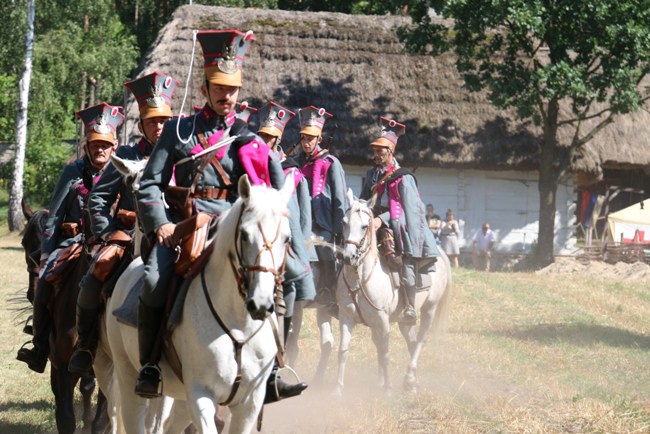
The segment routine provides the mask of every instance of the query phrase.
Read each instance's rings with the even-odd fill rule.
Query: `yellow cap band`
[[[206,80],[211,83],[221,85],[237,87],[242,87],[242,72],[238,69],[235,73],[229,74],[223,72],[215,66],[204,67],[205,72]]]

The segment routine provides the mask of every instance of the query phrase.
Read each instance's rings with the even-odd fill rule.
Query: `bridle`
[[[368,252],[371,246],[373,225],[373,215],[371,211],[362,209],[358,211],[365,214],[369,217],[369,223],[362,237],[358,242],[350,239],[345,240],[345,244],[350,244],[355,246],[357,250],[353,256],[353,267],[358,268],[359,264],[363,258]]]
[[[366,278],[364,280],[360,267],[362,260],[370,250],[372,242],[373,219],[373,215],[370,210],[360,209],[359,212],[366,214],[369,218],[369,222],[362,237],[358,242],[353,240],[347,239],[344,243],[353,245],[358,248],[350,264],[357,274],[357,285],[351,285],[346,278],[346,274],[343,272],[343,279],[362,323],[366,324],[360,309],[357,296],[360,291],[368,304],[374,309],[378,311],[382,310],[383,308],[374,304],[367,294],[367,285],[379,260],[378,255],[375,259],[371,268],[366,274]]]
[[[268,272],[274,274],[276,289],[281,291],[289,245],[289,240],[285,244],[285,255],[280,268],[276,268],[276,262],[272,251],[272,247],[280,236],[282,221],[279,222],[274,239],[269,242],[260,223],[257,224],[264,241],[262,248],[257,254],[254,265],[250,266],[243,265],[240,243],[239,229],[244,211],[242,206],[237,222],[235,233],[235,254],[229,252],[229,259],[233,273],[236,279],[240,296],[246,301],[248,281],[245,273],[258,272]],[[205,277],[205,268],[201,272],[202,289],[211,313],[219,325],[232,341],[235,352],[235,361],[237,365],[237,374],[234,380],[228,398],[219,404],[224,406],[229,404],[234,398],[241,384],[242,378],[242,348],[247,343],[261,330],[267,320],[261,321],[260,326],[250,335],[244,339],[237,339],[218,314],[210,298]],[[258,265],[261,254],[268,250],[271,255],[273,268]],[[271,320],[280,358],[282,351],[277,329]],[[240,264],[236,267],[235,261]]]
[[[281,220],[278,224],[274,238],[269,242],[260,223],[258,221],[258,227],[261,235],[264,242],[261,249],[257,253],[253,265],[245,265],[241,253],[241,244],[239,228],[241,224],[242,217],[245,211],[243,207],[238,218],[235,239],[235,254],[229,253],[229,261],[237,282],[239,292],[242,298],[246,299],[248,287],[248,281],[247,274],[255,272],[267,272],[274,275],[275,285],[276,290],[280,289],[284,280],[284,274],[286,266],[286,259],[289,252],[289,241],[285,242],[285,254],[282,262],[278,269],[272,248],[280,236],[281,228]],[[259,265],[260,257],[266,250],[271,255],[272,267],[268,267]],[[237,267],[236,263],[240,264]]]

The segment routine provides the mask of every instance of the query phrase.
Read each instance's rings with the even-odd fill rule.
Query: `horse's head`
[[[26,264],[29,275],[29,283],[27,297],[32,302],[38,280],[38,276],[40,263],[42,233],[49,215],[49,211],[45,209],[32,213],[24,230],[21,244],[24,250]]]
[[[371,249],[375,247],[374,241],[373,218],[372,211],[367,202],[362,200],[356,199],[350,189],[348,189],[348,202],[351,205],[346,214],[343,221],[343,235],[345,240],[345,244],[343,250],[343,259],[346,264],[351,265],[355,267],[359,266],[366,253]]]
[[[261,320],[274,311],[274,292],[277,288],[281,290],[287,252],[291,236],[288,217],[288,202],[293,192],[294,186],[293,177],[287,177],[281,191],[262,186],[252,186],[245,174],[240,179],[238,186],[241,203],[239,222],[235,236],[235,252],[240,284],[245,292],[245,298],[247,309],[253,319]]]
[[[134,192],[138,191],[141,178],[147,161],[146,159],[138,160],[131,160],[123,159],[113,153],[110,157],[113,165],[123,176],[125,184],[129,186]]]
[[[112,153],[110,157],[113,165],[122,176],[125,184],[129,187],[134,194],[138,191],[141,178],[148,160],[144,159],[140,160],[131,160],[123,159]],[[141,243],[143,234],[139,224],[136,225],[134,248],[134,254],[136,257],[140,255]]]

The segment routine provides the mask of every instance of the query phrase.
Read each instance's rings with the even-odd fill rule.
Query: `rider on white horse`
[[[376,230],[385,227],[392,229],[395,243],[395,254],[401,257],[400,283],[406,296],[405,308],[400,320],[408,324],[416,324],[417,316],[414,306],[417,288],[416,277],[417,267],[422,272],[422,267],[431,268],[440,255],[433,234],[428,228],[424,203],[421,200],[415,177],[410,171],[401,167],[393,155],[398,139],[405,131],[404,125],[380,116],[381,136],[371,143],[375,167],[368,170],[360,197],[366,200],[376,195],[375,206],[373,210],[375,217],[373,224]]]
[[[41,271],[33,304],[33,349],[22,348],[18,351],[17,359],[28,364],[29,368],[38,373],[44,372],[49,352],[49,339],[51,327],[51,317],[48,306],[53,292],[53,285],[46,278],[63,249],[77,243],[83,242],[83,225],[88,223],[83,214],[88,198],[88,193],[104,171],[117,144],[116,130],[124,118],[117,107],[111,106],[103,102],[79,111],[75,114],[84,122],[86,134],[84,146],[85,156],[66,166],[60,176],[52,196],[49,216],[43,233],[40,266]]]
[[[312,219],[312,232],[314,236],[331,245],[320,245],[316,247],[317,257],[313,257],[312,261],[318,263],[317,301],[321,304],[336,308],[336,301],[335,297],[337,277],[335,252],[330,246],[334,244],[339,244],[342,239],[343,227],[343,219],[349,206],[347,202],[346,193],[345,173],[341,164],[337,158],[330,154],[329,150],[321,147],[322,137],[322,131],[326,120],[334,116],[324,109],[313,106],[309,106],[299,109],[300,126],[300,144],[303,152],[296,159],[302,167],[302,172],[307,179],[311,195]]]
[[[88,271],[81,281],[77,304],[77,329],[79,336],[78,348],[70,359],[69,371],[84,374],[90,374],[98,341],[100,309],[100,293],[105,281],[119,269],[121,261],[116,255],[124,256],[124,248],[130,248],[135,221],[136,199],[130,187],[123,182],[123,175],[110,163],[106,170],[89,195],[89,206],[92,232],[95,238],[103,240],[103,246],[95,257]],[[122,159],[139,161],[148,158],[162,131],[164,123],[172,118],[171,97],[178,82],[170,76],[155,72],[124,84],[132,93],[139,106],[140,118],[138,126],[143,138],[131,146],[121,146],[116,151],[116,155]]]
[[[251,32],[244,33],[234,30],[220,31],[201,31],[196,35],[203,49],[205,80],[201,90],[207,101],[202,110],[192,116],[167,123],[144,171],[138,193],[138,204],[145,233],[156,242],[146,264],[144,284],[138,306],[138,327],[141,367],[135,392],[144,397],[158,397],[161,378],[158,366],[159,357],[154,349],[168,291],[167,284],[172,279],[176,255],[173,237],[175,225],[185,216],[171,215],[163,200],[163,195],[174,175],[176,186],[187,189],[192,213],[201,212],[218,215],[230,208],[237,197],[237,181],[245,172],[254,184],[280,188],[285,177],[279,162],[262,140],[250,131],[246,123],[236,118],[234,110],[242,83],[242,64],[245,53],[255,39]],[[303,382],[292,386],[278,380],[279,395],[272,398],[279,399],[300,394],[307,386]],[[204,161],[188,158],[228,138],[233,140],[205,154]],[[164,199],[169,199],[169,190]]]

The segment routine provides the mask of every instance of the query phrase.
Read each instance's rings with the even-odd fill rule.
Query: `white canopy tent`
[[[636,243],[650,243],[650,199],[644,207],[644,201],[640,202],[616,212],[608,215],[608,227],[613,241],[623,244],[635,242]]]

